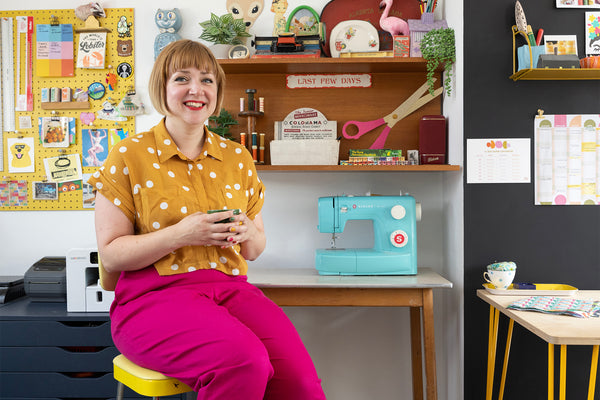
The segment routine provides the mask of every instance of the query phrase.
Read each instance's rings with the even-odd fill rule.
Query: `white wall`
[[[461,172],[441,173],[364,173],[260,172],[268,191],[263,211],[268,241],[267,250],[253,265],[314,268],[314,249],[329,246],[329,235],[317,232],[316,198],[324,195],[373,193],[394,194],[401,190],[414,195],[423,206],[423,218],[418,224],[419,265],[433,268],[454,283],[454,289],[434,291],[439,400],[457,400],[463,398],[463,314],[462,310],[463,252],[463,196]],[[287,312],[297,327],[314,359],[329,400],[400,399],[411,398],[411,379],[408,312],[404,309],[370,308],[286,308]],[[34,211],[14,212],[0,211],[0,275],[22,275],[31,264],[46,255],[65,255],[69,248],[95,246],[92,211]],[[137,131],[144,131],[159,121],[160,116],[152,112],[145,85],[152,67],[154,38],[158,32],[152,18],[157,8],[167,8],[169,2],[154,0],[101,1],[105,8],[134,7],[136,88],[151,113],[137,118]],[[450,163],[462,165],[462,0],[449,0],[451,4],[440,4],[437,18],[444,16],[457,33],[457,51],[459,58],[454,71],[454,95],[444,100],[444,114],[448,116],[450,131]],[[225,1],[201,2],[194,0],[180,0],[171,3],[179,8],[184,16],[183,28],[179,31],[181,37],[195,39],[202,33],[198,23],[209,18],[211,11],[221,15],[225,10]],[[340,238],[339,245],[361,247],[372,242],[372,227],[367,223],[351,222]],[[265,0],[265,10],[259,18],[252,34],[271,35],[273,14],[269,11],[270,1]],[[288,13],[300,4],[312,6],[319,14],[327,0],[289,0]],[[72,9],[85,2],[77,0],[52,0],[53,9]],[[43,0],[28,0],[25,4],[28,9],[49,9],[49,3]],[[1,5],[4,10],[24,9],[17,3]]]

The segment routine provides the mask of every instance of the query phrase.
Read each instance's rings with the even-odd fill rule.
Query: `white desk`
[[[250,266],[248,273],[249,282],[257,286],[270,298],[280,306],[370,306],[393,307],[410,307],[412,372],[413,376],[413,400],[423,400],[423,378],[422,374],[423,362],[421,355],[421,343],[424,342],[426,385],[426,400],[437,400],[437,388],[433,307],[433,288],[452,288],[452,283],[428,268],[419,268],[416,276],[320,276],[314,268],[284,268],[272,269],[254,268]],[[421,308],[423,315],[423,328],[421,334]]]
[[[505,308],[518,299],[526,298],[531,296],[517,296],[493,295],[482,288],[476,292],[479,297],[490,305],[488,353],[487,400],[491,400],[492,395],[499,313],[505,314],[510,319],[500,389],[499,400],[503,396],[507,366],[512,334],[513,323],[516,322],[541,338],[548,343],[548,399],[554,399],[554,345],[561,345],[560,374],[560,399],[564,400],[566,396],[566,345],[593,345],[588,394],[588,400],[593,400],[595,388],[600,340],[600,318],[577,318],[568,316],[547,314],[538,312],[513,310]],[[576,292],[573,298],[600,300],[600,291],[581,290]]]

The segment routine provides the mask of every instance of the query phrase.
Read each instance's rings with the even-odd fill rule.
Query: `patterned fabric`
[[[527,298],[518,300],[509,305],[507,308],[516,310],[535,311],[544,313],[566,315],[581,318],[596,317],[600,317],[600,301],[591,300],[549,296],[534,296]]]
[[[101,168],[90,178],[89,183],[117,206],[127,216],[134,226],[136,234],[149,233],[177,223],[186,216],[198,212],[206,212],[213,209],[239,209],[253,219],[260,211],[264,202],[264,185],[257,175],[254,163],[247,149],[235,142],[227,140],[205,129],[205,141],[202,154],[192,161],[181,153],[166,130],[164,120],[149,131],[126,138],[114,147]],[[154,264],[160,275],[171,275],[202,269],[215,269],[230,275],[246,275],[247,263],[239,252],[240,244],[223,249],[218,246],[186,246],[167,255]]]

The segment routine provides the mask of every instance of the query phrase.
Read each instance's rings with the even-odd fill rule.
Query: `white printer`
[[[114,292],[103,290],[99,284],[99,276],[98,253],[96,248],[75,248],[68,251],[66,259],[67,308],[67,312],[108,312],[111,304],[114,299]]]

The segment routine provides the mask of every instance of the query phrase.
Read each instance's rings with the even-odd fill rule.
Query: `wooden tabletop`
[[[393,289],[404,288],[408,289],[417,288],[451,288],[453,284],[429,268],[418,268],[417,275],[381,275],[359,276],[321,275],[313,268],[263,268],[250,265],[248,271],[248,281],[258,287],[323,288],[384,288]]]
[[[600,345],[600,318],[596,317],[584,318],[578,318],[570,316],[547,314],[539,312],[529,311],[518,311],[505,308],[515,301],[529,296],[497,295],[490,294],[486,289],[478,289],[477,296],[500,311],[504,314],[549,343],[559,345]],[[569,296],[569,298],[600,300],[600,290],[579,290],[573,296]]]

